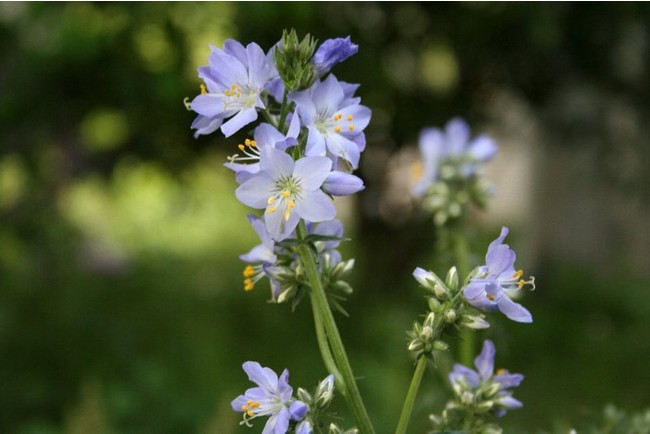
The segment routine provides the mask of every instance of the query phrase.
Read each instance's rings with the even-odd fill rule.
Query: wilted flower
[[[264,148],[261,153],[260,164],[260,171],[254,175],[240,186],[236,191],[237,198],[246,205],[259,209],[265,209],[264,219],[268,230],[272,238],[277,241],[287,238],[296,227],[301,218],[307,221],[318,222],[330,220],[335,217],[336,211],[330,198],[320,189],[331,169],[332,161],[325,157],[304,157],[295,162],[288,154],[273,148]]]
[[[249,425],[249,421],[255,418],[268,416],[269,417],[262,434],[285,434],[289,428],[290,421],[301,421],[308,412],[308,406],[300,401],[292,399],[293,389],[288,383],[289,371],[285,369],[279,377],[274,371],[255,362],[248,361],[244,363],[242,367],[252,382],[256,383],[258,387],[247,389],[244,395],[240,395],[231,402],[232,409],[243,414],[243,423]]]
[[[209,66],[198,67],[199,77],[205,81],[201,93],[190,104],[191,109],[199,114],[191,127],[197,130],[195,136],[211,133],[220,127],[224,135],[228,137],[237,132],[244,126],[256,120],[258,116],[257,109],[264,109],[265,105],[260,97],[262,92],[278,74],[274,65],[272,50],[266,55],[257,44],[252,43],[245,47],[237,41],[230,39],[224,43],[223,49],[212,46],[212,52],[209,58]]]
[[[325,81],[317,82],[309,89],[304,91],[290,93],[290,99],[296,103],[296,110],[299,115],[303,126],[308,128],[308,135],[305,156],[330,156],[335,164],[337,159],[341,158],[351,164],[354,169],[358,166],[360,155],[365,146],[365,137],[361,134],[370,121],[371,113],[370,109],[359,104],[359,98],[353,98],[348,92],[352,89],[349,85],[343,86],[334,75],[329,75]]]
[[[515,293],[526,285],[531,285],[534,289],[534,277],[527,280],[522,279],[523,271],[519,270],[515,271],[514,264],[517,254],[507,245],[502,243],[508,233],[508,228],[503,227],[500,236],[489,245],[486,257],[486,264],[480,267],[464,290],[465,297],[470,304],[478,308],[490,311],[498,310],[514,321],[526,323],[532,322],[532,317],[529,311],[519,304],[510,299]]]

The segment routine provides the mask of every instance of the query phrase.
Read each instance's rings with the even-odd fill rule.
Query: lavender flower
[[[495,346],[490,340],[485,340],[481,353],[475,358],[474,365],[477,371],[457,363],[448,377],[454,391],[465,406],[474,406],[480,409],[489,411],[498,417],[503,416],[507,410],[519,408],[523,406],[520,401],[512,397],[512,391],[508,390],[519,385],[524,378],[522,374],[510,374],[507,370],[501,369],[494,371]]]
[[[364,189],[365,187],[363,181],[355,175],[341,171],[332,171],[327,177],[323,185],[323,190],[327,193],[334,196],[345,196],[354,194]]]
[[[230,136],[246,125],[256,120],[258,116],[256,108],[266,108],[260,97],[262,92],[278,74],[274,65],[272,51],[265,55],[261,48],[257,44],[252,43],[245,47],[235,40],[227,40],[224,44],[224,48],[211,47],[212,52],[209,58],[209,65],[198,68],[199,76],[206,83],[202,87],[202,92],[191,103],[191,108],[199,114],[191,127],[196,130],[195,137],[204,134],[208,134],[220,127],[226,137]],[[232,118],[225,122],[226,118]]]
[[[285,369],[279,377],[274,371],[255,362],[247,361],[242,366],[250,381],[256,383],[258,387],[247,389],[244,395],[240,395],[231,402],[232,409],[243,413],[243,423],[250,427],[250,420],[259,417],[270,416],[264,428],[263,434],[284,434],[288,431],[290,421],[301,421],[308,411],[308,406],[303,402],[292,399],[293,389],[288,383],[289,371]]]
[[[315,83],[310,89],[303,91],[290,93],[290,99],[296,103],[296,110],[299,115],[303,125],[309,130],[305,155],[310,156],[330,156],[335,164],[337,159],[341,158],[351,164],[353,168],[357,168],[361,153],[365,146],[365,139],[362,132],[369,123],[371,114],[370,109],[359,104],[359,99],[351,96],[350,91],[355,89],[349,85],[344,85],[337,80],[335,76],[329,75],[325,81]]]
[[[259,166],[260,170],[236,190],[236,196],[243,203],[256,209],[265,209],[264,218],[268,232],[274,240],[280,241],[288,237],[298,224],[301,218],[307,221],[318,222],[330,220],[335,217],[336,211],[330,198],[320,189],[331,169],[332,162],[324,157],[304,157],[295,162],[288,154],[276,149],[268,147],[262,150]]]
[[[532,317],[529,311],[519,304],[512,301],[511,296],[526,285],[531,285],[534,290],[534,276],[527,280],[521,279],[523,274],[522,270],[515,271],[514,264],[516,257],[515,252],[502,242],[508,234],[508,228],[503,227],[500,236],[489,245],[486,257],[486,265],[480,267],[464,290],[464,296],[470,304],[478,308],[490,311],[498,310],[514,321],[526,323],[532,322]]]
[[[345,60],[358,52],[358,45],[352,43],[349,36],[345,38],[328,39],[322,43],[312,58],[312,63],[318,75],[322,76],[329,72],[333,66]]]
[[[250,264],[245,267],[243,272],[244,282],[244,289],[247,291],[254,289],[255,283],[264,277],[266,268],[275,264],[277,260],[275,252],[275,243],[268,232],[265,224],[263,220],[253,215],[249,215],[248,219],[256,233],[257,233],[262,243],[254,247],[247,253],[240,256],[240,259]]]
[[[478,163],[489,161],[497,154],[497,144],[484,134],[470,140],[470,130],[468,124],[460,118],[454,118],[448,122],[443,131],[437,128],[426,128],[421,131],[419,139],[419,147],[422,159],[421,163],[414,168],[416,182],[412,189],[413,194],[417,197],[422,197],[431,185],[442,176],[451,175],[444,172],[443,164],[450,163],[458,168],[448,167],[447,171],[459,170],[458,175],[465,178],[474,174]]]

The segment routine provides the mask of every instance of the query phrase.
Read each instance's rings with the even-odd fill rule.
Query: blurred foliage
[[[539,118],[555,146],[592,146],[597,152],[603,180],[641,198],[650,195],[649,147],[631,146],[648,136],[650,7],[644,4],[366,3],[1,3],[0,19],[0,299],[0,432],[28,434],[101,432],[212,433],[246,432],[228,403],[248,385],[240,363],[251,358],[275,369],[290,368],[293,385],[311,388],[325,373],[314,342],[309,310],[302,304],[294,314],[285,306],[267,306],[264,291],[243,294],[239,256],[257,242],[245,218],[247,210],[233,199],[234,180],[221,164],[237,142],[214,135],[193,140],[189,125],[194,117],[181,102],[199,91],[196,67],[207,63],[210,43],[219,46],[229,37],[271,48],[286,27],[323,39],[350,34],[360,53],[335,69],[339,79],[362,84],[359,93],[373,112],[366,163],[360,169],[368,187],[347,227],[353,241],[343,248],[357,260],[354,294],[347,309],[353,317],[338,319],[363,391],[380,433],[392,431],[412,371],[404,333],[424,303],[410,274],[415,265],[442,264],[445,258],[430,259],[435,236],[428,222],[412,222],[400,228],[383,220],[377,206],[387,157],[399,147],[413,141],[423,125],[440,125],[459,113],[476,123],[491,119],[485,103],[502,87],[524,98]],[[650,321],[648,283],[625,271],[604,279],[592,270],[554,262],[549,251],[535,271],[541,288],[525,300],[537,320],[532,327],[519,327],[499,318],[490,333],[499,348],[498,363],[527,376],[517,395],[527,406],[504,419],[508,432],[547,430],[564,421],[579,428],[607,401],[634,412],[650,405],[647,395]],[[443,404],[444,378],[428,372],[412,425],[413,433],[428,430],[426,415]],[[337,411],[347,414],[339,398]]]

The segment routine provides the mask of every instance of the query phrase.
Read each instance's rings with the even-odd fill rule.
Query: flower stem
[[[417,394],[421,381],[427,365],[427,356],[421,356],[418,360],[416,367],[402,410],[395,433],[398,434],[405,434],[406,432]]]
[[[330,348],[319,310],[317,308],[312,295],[312,308],[318,345],[325,365],[328,372],[334,375],[336,387],[344,387],[345,384],[337,367]]]
[[[331,354],[337,366],[344,385],[344,395],[361,434],[374,434],[374,429],[364,405],[358,388],[337,327],[324,290],[315,259],[307,244],[301,242],[298,247],[298,252],[311,288],[311,300],[319,314],[315,321],[321,320],[331,350]],[[304,240],[308,231],[303,220],[298,227],[299,239]]]
[[[287,92],[286,87],[283,96],[283,100],[281,104],[281,111],[280,118],[278,124],[278,130],[284,134],[286,134],[285,127],[285,122],[288,112],[289,104],[287,104],[288,94],[288,90]]]
[[[459,276],[461,282],[467,278],[469,271],[469,252],[467,239],[463,233],[461,226],[450,229],[456,266],[458,270]],[[463,328],[460,334],[459,359],[461,363],[467,366],[471,366],[474,357],[475,335],[471,329],[467,328]]]

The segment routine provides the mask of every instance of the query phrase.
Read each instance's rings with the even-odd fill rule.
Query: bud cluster
[[[289,32],[284,31],[280,44],[275,49],[275,65],[287,91],[297,91],[309,88],[318,77],[315,69],[311,61],[317,45],[317,41],[308,34],[300,41],[294,29]]]
[[[462,216],[469,204],[473,203],[481,208],[484,208],[491,193],[489,185],[481,178],[477,176],[465,177],[461,176],[462,163],[451,159],[441,167],[441,179],[431,184],[422,200],[422,208],[433,216],[434,223],[438,226],[443,226],[448,222],[457,219]]]
[[[308,405],[309,409],[308,416],[309,422],[312,427],[318,427],[317,432],[323,432],[325,423],[322,420],[334,396],[334,375],[331,374],[319,383],[312,394],[302,388],[298,388],[297,395],[301,401]],[[328,427],[330,432],[342,432],[336,425],[332,424]],[[333,426],[340,431],[333,431]]]
[[[415,278],[431,295],[427,297],[428,311],[425,315],[425,320],[421,323],[415,322],[411,331],[407,332],[409,339],[408,349],[418,356],[425,354],[432,355],[433,351],[446,351],[449,346],[442,338],[449,329],[459,330],[463,328],[480,329],[489,327],[484,314],[467,304],[463,295],[462,289],[459,285],[459,279],[456,267],[451,267],[444,281],[438,277],[435,273],[418,268],[413,273]]]

